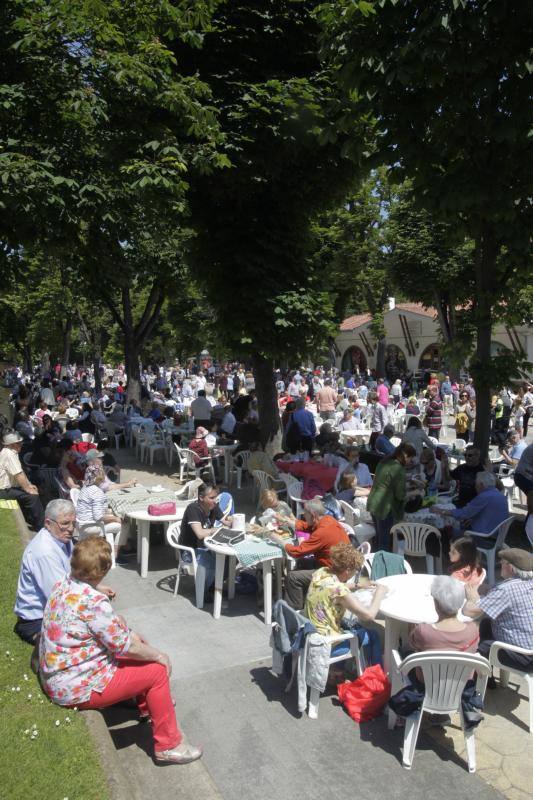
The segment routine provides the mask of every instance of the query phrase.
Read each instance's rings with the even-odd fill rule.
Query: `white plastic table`
[[[221,451],[224,457],[224,470],[225,484],[229,486],[230,480],[231,462],[232,452],[237,448],[237,443],[232,444],[220,445],[219,444],[215,445],[212,449],[217,451]]]
[[[379,612],[385,619],[384,667],[386,674],[390,673],[392,651],[398,649],[400,638],[405,642],[407,637],[409,624],[426,623],[435,623],[438,619],[431,593],[431,585],[435,576],[426,574],[403,574],[378,579],[377,583],[387,585],[389,592],[382,601]],[[468,617],[458,614],[460,620],[468,621]],[[360,599],[365,604],[366,598],[363,594]],[[366,590],[362,590],[365,594],[370,595]]]
[[[181,502],[176,502],[176,513],[171,515],[154,516],[149,514],[147,510],[133,510],[127,511],[125,515],[136,521],[137,527],[137,563],[140,563],[140,578],[147,578],[148,568],[150,537],[150,523],[164,523],[168,524],[174,522],[181,521],[185,509],[190,501],[183,501]]]
[[[203,543],[208,549],[216,554],[214,598],[213,615],[214,619],[219,619],[221,614],[225,558],[229,557],[228,590],[228,600],[234,599],[235,593],[235,572],[237,560],[234,549],[230,546],[216,543],[206,537]],[[264,614],[265,625],[270,626],[272,618],[272,564],[272,560],[261,561],[263,572]],[[280,549],[279,561],[284,557]]]
[[[344,430],[340,432],[339,437],[341,444],[345,444],[352,440],[356,440],[357,444],[361,445],[369,442],[371,435],[372,431],[365,429],[355,429],[346,431]]]

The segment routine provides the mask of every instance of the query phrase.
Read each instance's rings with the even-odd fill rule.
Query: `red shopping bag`
[[[380,664],[366,668],[360,677],[351,682],[338,685],[338,697],[351,717],[357,722],[363,722],[371,720],[378,716],[390,697],[391,685]]]

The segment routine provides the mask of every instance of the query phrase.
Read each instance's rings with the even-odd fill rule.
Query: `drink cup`
[[[245,531],[245,514],[237,514],[233,514],[232,529],[241,531]]]

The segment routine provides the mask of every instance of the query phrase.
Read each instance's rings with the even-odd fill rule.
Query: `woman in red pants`
[[[51,699],[59,705],[84,709],[102,708],[132,697],[136,697],[141,717],[150,717],[153,731],[155,758],[157,762],[185,764],[202,756],[202,749],[185,744],[176,720],[169,684],[171,666],[168,656],[151,646],[138,635],[131,631],[122,617],[114,613],[108,597],[97,590],[97,586],[111,568],[111,547],[103,538],[90,537],[75,545],[71,561],[71,573],[54,587],[45,609],[40,644],[40,675],[43,688]]]

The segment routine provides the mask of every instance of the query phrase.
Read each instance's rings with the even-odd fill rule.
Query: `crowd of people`
[[[119,465],[109,451],[109,436],[125,430],[132,419],[143,419],[173,437],[177,428],[200,463],[218,443],[235,443],[235,458],[246,452],[246,470],[269,475],[270,487],[261,493],[257,522],[278,528],[270,537],[295,563],[284,579],[284,599],[292,609],[303,610],[320,635],[340,634],[347,611],[356,618],[355,629],[373,664],[382,658],[375,631],[361,624],[374,620],[387,589],[371,582],[372,603],[365,607],[352,594],[364,559],[345,524],[341,503],[366,513],[375,549],[388,555],[392,549],[391,528],[426,499],[448,491],[455,505],[442,511],[448,522],[445,532],[447,575],[436,578],[432,591],[439,619],[435,626],[416,626],[409,639],[411,650],[443,649],[478,650],[486,655],[495,639],[533,651],[533,555],[525,547],[500,550],[503,581],[485,593],[478,591],[484,577],[481,555],[488,534],[509,517],[508,497],[493,464],[468,442],[475,425],[475,391],[470,379],[461,384],[431,373],[425,386],[399,379],[391,386],[383,379],[319,368],[275,373],[282,437],[279,453],[269,454],[263,445],[253,376],[241,364],[206,364],[142,370],[142,401],[127,398],[124,370],[103,371],[100,390],[90,371],[76,368],[26,376],[12,369],[4,378],[12,390],[13,424],[4,426],[0,456],[0,499],[16,499],[36,534],[26,548],[21,566],[15,606],[17,635],[35,646],[34,657],[44,691],[58,704],[96,709],[136,696],[140,718],[151,720],[156,761],[182,764],[200,757],[202,749],[183,743],[169,689],[170,658],[134,633],[112,607],[113,589],[102,583],[113,560],[109,544],[90,529],[74,544],[76,529],[95,520],[115,535],[118,561],[131,555],[125,522],[109,510],[105,493],[121,485]],[[532,386],[502,391],[494,397],[493,437],[503,464],[513,469],[516,486],[527,495],[526,536],[533,545],[533,447],[524,440],[533,403]],[[197,498],[186,507],[181,524],[180,543],[195,550],[197,562],[205,571],[206,601],[213,589],[216,561],[204,541],[221,525],[231,526],[233,501],[221,507],[219,487],[205,480],[198,481]],[[327,470],[329,485],[310,483],[301,516],[278,496],[288,487],[282,476],[291,465]],[[57,469],[57,487],[64,497],[48,501],[36,478],[42,468]],[[450,446],[442,440],[446,426],[465,442],[464,462],[450,468]],[[508,663],[532,671],[533,657],[507,652]],[[458,623],[457,612],[467,599],[465,614],[482,623]],[[353,445],[362,430],[371,434],[365,447]],[[76,506],[67,498],[71,490],[79,490]]]

